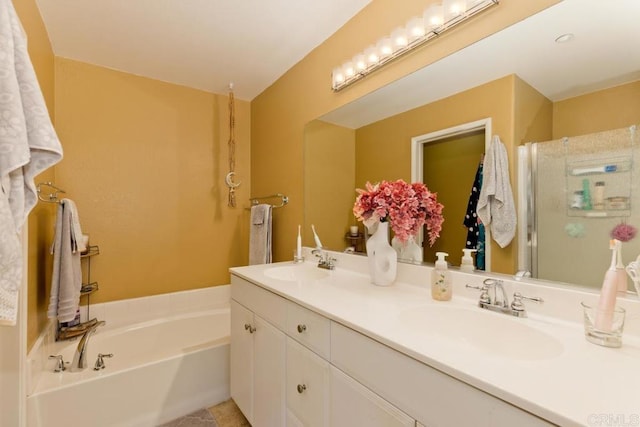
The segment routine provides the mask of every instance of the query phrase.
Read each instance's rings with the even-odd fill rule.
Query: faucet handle
[[[108,358],[114,357],[112,353],[106,354],[98,353],[96,363],[95,361],[94,370],[98,371],[105,368],[105,364],[103,358],[107,357]]]
[[[526,309],[522,301],[523,299],[525,300],[532,301],[538,303],[542,303],[545,301],[539,297],[530,297],[522,295],[520,292],[515,292],[513,296],[513,300],[511,304],[511,309],[518,312],[522,312]]]
[[[57,359],[55,366],[54,372],[61,372],[66,370],[65,363],[62,355],[51,355],[47,358],[50,359]]]
[[[482,291],[479,301],[480,304],[489,304],[491,303],[491,299],[488,292],[488,284],[484,282],[483,286],[474,285],[466,284],[465,287]]]

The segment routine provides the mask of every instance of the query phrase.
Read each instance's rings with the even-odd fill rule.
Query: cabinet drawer
[[[307,427],[328,426],[329,363],[288,336],[286,354],[286,391],[287,425],[302,425]]]
[[[286,311],[286,333],[290,336],[320,355],[326,359],[329,359],[330,353],[330,320],[293,302],[288,301]]]
[[[330,426],[335,427],[349,427],[356,426],[379,427],[415,427],[415,421],[410,417],[335,367],[331,365],[330,410]]]
[[[231,274],[231,298],[249,309],[281,330],[285,330],[286,318],[286,300],[279,296],[239,277]]]
[[[339,368],[426,426],[430,426],[517,427],[549,426],[554,425],[424,364],[337,323],[331,322],[331,363]]]

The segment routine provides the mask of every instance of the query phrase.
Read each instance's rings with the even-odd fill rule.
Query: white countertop
[[[232,273],[370,337],[426,364],[551,422],[562,426],[609,425],[640,425],[640,339],[625,332],[622,347],[617,349],[601,347],[585,341],[579,303],[562,308],[570,314],[554,317],[536,312],[532,303],[527,304],[529,318],[517,318],[477,308],[476,291],[465,290],[464,283],[477,283],[487,277],[474,274],[454,273],[454,298],[447,302],[432,301],[428,285],[431,267],[399,266],[398,280],[390,287],[380,287],[370,284],[364,257],[339,255],[339,266],[321,279],[298,281],[273,279],[265,275],[265,270],[280,266],[294,266],[293,262],[233,268]],[[512,342],[505,350],[495,350],[490,343],[480,346],[463,331],[457,336],[444,334],[438,322],[407,322],[407,314],[443,310],[443,306],[457,310],[479,310],[483,315],[494,316],[489,324],[498,325],[489,337],[501,345]],[[525,294],[535,292],[544,294],[548,305],[554,309],[553,299],[593,299],[592,295],[582,293],[554,295],[554,291],[526,283],[520,288]],[[512,331],[525,326],[536,330],[548,340],[549,345],[527,348],[528,343]],[[639,322],[640,304],[627,304],[627,322]],[[295,268],[316,268],[308,262]]]

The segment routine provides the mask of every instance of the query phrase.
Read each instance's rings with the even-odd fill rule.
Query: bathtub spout
[[[88,347],[88,343],[91,336],[99,326],[104,325],[106,321],[98,321],[96,324],[88,328],[84,333],[81,338],[76,350],[71,367],[72,372],[84,370],[87,366],[86,356]]]

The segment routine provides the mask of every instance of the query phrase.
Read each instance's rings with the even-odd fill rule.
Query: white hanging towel
[[[250,236],[249,255],[249,265],[271,263],[272,259],[272,247],[271,243],[272,233],[272,206],[268,204],[261,204],[252,206],[251,211]]]
[[[3,324],[15,324],[15,317],[17,313],[17,291],[22,281],[22,262],[20,244],[16,247],[13,243],[21,229],[30,211],[37,202],[37,194],[34,177],[62,159],[62,148],[49,117],[44,99],[27,52],[26,40],[11,0],[0,0],[0,75],[0,184],[3,195],[0,201],[2,221],[10,224],[12,229],[3,226],[0,238],[2,247],[3,278],[0,282],[0,313],[4,313]],[[5,268],[21,273],[4,276]],[[10,217],[6,212],[7,206],[10,211]]]
[[[20,241],[14,227],[14,223],[8,199],[5,193],[0,190],[0,299],[0,325],[15,325],[17,314],[17,306],[18,296],[22,275],[22,257]]]
[[[74,228],[76,223],[79,230],[79,222],[74,202],[65,198],[59,205],[56,219],[55,236],[52,251],[54,256],[53,261],[53,270],[48,312],[48,318],[56,319],[60,322],[68,322],[73,320],[79,307],[80,293],[82,284],[81,261],[81,251],[74,249],[78,247],[76,240]],[[77,240],[82,240],[81,231]]]
[[[516,211],[509,176],[508,156],[504,145],[496,134],[492,140],[491,146],[485,156],[484,163],[482,187],[480,193],[476,210],[479,218],[486,227],[490,226],[491,236],[501,248],[508,246],[515,235],[517,222]]]

